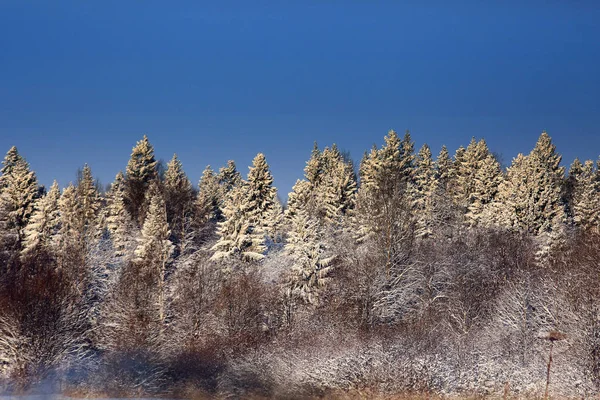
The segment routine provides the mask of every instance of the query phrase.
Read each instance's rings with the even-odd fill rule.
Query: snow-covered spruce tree
[[[242,260],[251,261],[258,261],[264,258],[266,228],[270,225],[267,219],[276,199],[276,190],[272,185],[273,179],[263,154],[259,153],[254,159],[248,175],[247,181],[236,187],[230,191],[222,209],[225,220],[219,223],[218,231],[219,239],[213,248],[215,252],[212,257],[216,260],[239,256]]]
[[[77,220],[78,230],[83,237],[93,238],[98,236],[101,231],[100,218],[101,201],[100,196],[92,175],[91,168],[86,164],[83,169],[77,185],[76,195],[78,205]]]
[[[354,198],[356,190],[356,179],[351,162],[346,162],[337,148],[334,143],[331,149],[325,148],[321,155],[322,171],[322,177],[319,179],[320,183],[316,186],[313,185],[313,189],[316,195],[316,202],[321,208],[318,215],[321,215],[325,224],[332,225],[336,225],[341,223],[343,218],[354,206]]]
[[[6,155],[2,163],[3,165],[0,177],[0,235],[3,241],[7,240],[20,246],[22,240],[24,235],[24,230],[34,210],[34,205],[39,193],[39,190],[35,173],[31,171],[29,165],[23,157],[19,155],[16,147],[12,147]]]
[[[271,242],[276,243],[281,243],[283,240],[285,220],[285,216],[284,212],[283,207],[279,199],[276,197],[272,206],[265,216],[265,228],[264,226],[265,233]]]
[[[359,241],[372,240],[378,252],[384,255],[387,273],[403,254],[407,254],[414,237],[414,219],[409,191],[409,187],[412,183],[413,173],[412,165],[414,157],[412,153],[412,144],[409,133],[401,142],[395,131],[391,130],[385,138],[385,143],[380,150],[373,149],[361,165],[361,186],[358,191],[354,221]]]
[[[137,142],[137,144],[133,147],[131,156],[126,168],[126,174],[124,187],[126,208],[133,220],[141,226],[145,218],[146,206],[145,201],[146,197],[145,195],[149,186],[157,177],[157,163],[154,156],[154,150],[145,134],[143,139]]]
[[[434,214],[436,189],[437,191],[439,184],[436,174],[435,164],[432,159],[431,151],[428,145],[424,144],[417,154],[415,165],[415,174],[414,183],[411,187],[411,193],[413,204],[417,217],[416,235],[420,237],[426,237],[432,234]]]
[[[159,188],[156,183],[147,190],[149,207],[147,215],[142,228],[141,235],[138,246],[135,251],[136,259],[134,261],[151,271],[149,275],[153,276],[157,283],[159,317],[161,321],[164,321],[165,313],[165,278],[166,266],[170,259],[174,249],[174,246],[170,239],[171,234],[167,220],[166,209],[165,203]]]
[[[325,285],[334,257],[324,257],[325,250],[321,241],[319,224],[317,220],[308,216],[306,212],[301,210],[292,217],[291,222],[291,229],[288,234],[288,238],[285,248],[286,253],[290,255],[293,261],[290,284],[291,291],[292,295],[298,296],[308,303],[316,303],[318,299],[318,291]]]
[[[124,176],[120,171],[116,176],[114,181],[111,185],[110,189],[106,195],[106,224],[116,255],[121,256],[128,243],[129,239],[132,235],[133,223],[125,207]]]
[[[215,222],[221,220],[221,213],[220,208],[223,201],[223,190],[219,182],[219,179],[209,164],[204,170],[202,175],[198,184],[198,193],[195,202],[195,210],[196,220],[201,226],[209,222]]]
[[[572,208],[574,218],[574,222],[586,231],[598,231],[600,227],[600,183],[597,178],[597,173],[595,170],[593,161],[587,160],[576,175],[573,189]],[[570,175],[573,176],[573,167],[572,165]]]
[[[192,217],[194,194],[192,186],[184,171],[181,162],[175,153],[172,159],[168,164],[164,179],[164,194],[167,213],[167,219],[171,228],[173,240],[178,245],[185,236],[186,221],[190,221]]]
[[[24,231],[24,236],[22,256],[35,255],[38,251],[43,250],[50,253],[54,251],[53,247],[54,237],[58,232],[60,221],[59,205],[60,191],[58,184],[55,180],[47,194],[35,202],[35,209]]]
[[[499,186],[502,183],[503,177],[500,165],[494,156],[488,153],[485,159],[481,160],[474,176],[474,184],[469,197],[467,212],[465,216],[467,224],[472,227],[475,226],[491,226],[495,224],[494,215],[488,211],[493,208],[492,204],[497,194]]]
[[[448,186],[451,180],[454,175],[454,166],[453,162],[445,145],[441,149],[438,155],[435,163],[436,173],[436,178],[444,192],[448,191]]]
[[[335,144],[331,148],[327,147],[321,152],[316,143],[314,147],[304,169],[305,179],[297,182],[289,196],[287,216],[291,218],[300,208],[310,216],[317,219],[321,225],[327,225],[331,226],[338,225],[354,206],[356,187],[356,179],[352,163],[346,160]]]
[[[305,211],[312,215],[310,210],[314,210],[313,204],[314,200],[311,183],[306,180],[297,180],[288,196],[287,207],[285,213],[286,217],[290,219],[300,211]]]
[[[560,166],[561,156],[557,153],[555,147],[545,131],[540,136],[535,147],[528,156],[517,155],[508,171],[506,183],[502,188],[501,193],[504,202],[509,208],[514,220],[513,225],[518,228],[536,234],[552,231],[559,228],[558,224],[564,222],[565,210],[562,202],[561,191],[562,181],[564,177],[564,168]]]
[[[242,183],[242,179],[241,175],[237,170],[235,162],[233,160],[229,160],[226,166],[219,169],[218,178],[219,182],[222,186],[225,194],[227,193],[235,187]]]

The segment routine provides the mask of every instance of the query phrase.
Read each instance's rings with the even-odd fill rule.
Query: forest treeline
[[[543,132],[530,153],[517,155],[505,170],[482,138],[450,153],[444,146],[435,158],[427,144],[415,152],[413,138],[390,131],[381,146],[366,152],[358,166],[334,145],[320,149],[316,143],[304,170],[304,178],[296,182],[285,206],[279,202],[265,155],[258,154],[244,177],[232,160],[217,171],[207,166],[195,188],[176,155],[161,169],[147,136],[134,145],[129,162],[106,191],[100,189],[88,165],[83,166],[75,183],[61,189],[56,182],[48,189],[41,187],[24,157],[13,146],[3,159],[0,180],[0,391],[17,392],[43,387],[73,393],[102,393],[110,395],[166,394],[185,397],[197,392],[207,396],[300,398],[330,396],[349,391],[372,394],[417,393],[453,393],[542,395],[545,383],[550,332],[561,332],[555,344],[550,390],[555,396],[592,396],[600,392],[600,173],[597,162],[575,160],[566,175],[560,156],[547,133]]]

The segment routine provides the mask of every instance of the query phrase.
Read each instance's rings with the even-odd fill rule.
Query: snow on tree
[[[317,220],[309,217],[305,211],[300,211],[292,217],[292,227],[288,234],[288,238],[285,248],[286,253],[290,255],[293,260],[290,285],[292,294],[298,296],[308,303],[316,303],[318,299],[318,291],[325,285],[334,257],[324,257],[325,250],[320,238],[319,225]]]
[[[573,190],[573,198],[572,205],[575,223],[586,230],[593,230],[597,231],[600,227],[600,183],[597,178],[597,173],[595,170],[593,161],[587,160],[575,176],[571,168],[571,176],[575,177],[575,182]]]
[[[356,181],[351,163],[345,161],[336,146],[334,144],[331,149],[325,148],[320,157],[322,165],[322,177],[319,179],[320,183],[316,186],[313,185],[313,189],[316,195],[316,202],[323,208],[318,214],[323,216],[323,220],[328,224],[340,224],[341,220],[354,206],[354,197],[356,189]]]
[[[300,208],[310,216],[316,218],[322,224],[333,225],[341,223],[343,218],[354,206],[356,187],[356,179],[351,162],[346,160],[335,144],[331,148],[327,147],[321,152],[316,144],[304,169],[305,179],[297,182],[289,196],[287,216],[291,217]]]
[[[107,194],[106,216],[107,228],[115,250],[117,255],[122,255],[132,231],[133,228],[131,218],[125,207],[125,192],[124,183],[125,177],[121,171],[116,176],[114,181],[111,185],[109,192]]]
[[[16,147],[12,147],[3,160],[0,178],[0,231],[5,239],[14,238],[19,244],[23,238],[25,228],[34,210],[34,205],[39,193],[36,175],[30,169],[29,165],[23,157],[19,155]]]
[[[100,230],[99,224],[100,220],[101,199],[92,175],[91,168],[86,164],[83,169],[77,187],[76,194],[78,207],[77,216],[77,223],[80,234],[87,237],[97,237]]]
[[[217,221],[221,219],[221,213],[220,209],[223,199],[223,191],[219,182],[219,178],[214,172],[209,164],[204,170],[197,187],[199,188],[195,203],[197,220],[202,224],[203,224],[209,221]]]
[[[494,220],[490,214],[486,212],[486,208],[490,207],[497,194],[499,186],[502,183],[503,177],[500,165],[494,156],[488,152],[488,154],[485,159],[481,160],[474,176],[474,184],[469,197],[467,212],[465,216],[467,223],[471,226],[476,226],[481,225],[486,226],[490,226],[494,224]]]
[[[192,186],[183,169],[181,162],[175,153],[172,159],[168,164],[164,179],[164,194],[167,213],[167,219],[170,225],[175,242],[178,243],[185,237],[185,222],[191,218],[194,194]]]
[[[235,187],[241,184],[242,182],[241,174],[237,170],[235,162],[233,160],[229,160],[226,166],[219,169],[218,178],[219,182],[222,186],[226,194]]]
[[[304,211],[312,214],[313,207],[309,206],[314,202],[314,197],[312,191],[312,186],[310,182],[306,180],[302,180],[298,179],[292,188],[292,191],[288,195],[287,207],[285,213],[286,218],[290,219],[300,211]]]
[[[146,207],[145,202],[146,198],[145,194],[152,181],[157,180],[157,163],[154,156],[154,150],[145,134],[143,139],[137,142],[132,151],[131,156],[126,168],[125,182],[124,186],[125,190],[125,202],[126,208],[133,220],[142,225],[145,218],[145,213]]]
[[[374,240],[378,251],[385,255],[385,269],[388,273],[392,265],[399,256],[411,242],[414,235],[414,219],[409,189],[413,179],[413,173],[412,166],[414,158],[412,151],[412,143],[408,132],[401,142],[395,131],[391,130],[385,138],[385,143],[380,150],[373,149],[361,166],[361,186],[357,195],[356,210],[354,217],[355,230],[360,241]]]
[[[562,240],[566,214],[562,191],[564,176],[564,168],[560,166],[561,158],[547,133],[543,132],[540,136],[533,150],[526,156],[519,154],[508,169],[505,181],[500,185],[498,194],[499,204],[504,210],[499,215],[504,223],[508,222],[515,229],[526,231],[539,237],[538,261],[545,262],[550,251]]]
[[[284,220],[285,216],[283,208],[279,199],[275,197],[275,200],[272,206],[265,216],[265,228],[264,226],[265,233],[271,242],[277,243],[281,243],[283,241],[284,227]]]
[[[155,184],[147,191],[149,199],[149,209],[141,231],[141,237],[135,252],[136,257],[135,261],[156,272],[155,277],[158,283],[158,297],[160,320],[164,320],[165,314],[164,294],[165,290],[165,278],[166,266],[174,250],[174,246],[170,239],[171,234],[167,220],[166,208],[165,203],[159,188]]]
[[[435,164],[436,172],[436,178],[443,189],[445,193],[448,189],[448,185],[452,178],[454,174],[454,166],[453,162],[445,145],[441,149],[441,150],[437,157]]]
[[[52,251],[53,245],[53,240],[59,229],[60,219],[59,207],[60,191],[58,184],[55,180],[47,194],[35,201],[35,209],[24,231],[24,237],[22,255],[29,255],[34,254],[42,249],[48,251]]]
[[[424,144],[418,153],[416,158],[415,175],[414,183],[411,187],[411,195],[414,207],[417,217],[416,235],[420,237],[426,237],[432,234],[432,230],[435,196],[439,183],[437,178],[435,165],[432,159],[431,151],[428,145]]]
[[[273,179],[263,154],[259,153],[255,158],[248,174],[247,181],[235,187],[230,191],[222,209],[225,220],[219,223],[218,230],[219,240],[213,247],[214,252],[212,259],[218,260],[236,256],[247,261],[259,261],[264,258],[265,246],[265,231],[271,222],[267,220],[276,200],[276,190],[272,185]]]

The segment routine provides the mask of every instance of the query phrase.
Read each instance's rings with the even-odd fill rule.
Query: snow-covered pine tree
[[[313,216],[313,210],[315,209],[313,192],[311,183],[306,180],[297,180],[288,196],[287,208],[285,212],[286,217],[290,219],[300,211],[304,211]]]
[[[448,191],[448,186],[454,175],[454,167],[453,162],[445,145],[441,149],[441,150],[437,157],[435,164],[436,172],[436,178],[444,192]]]
[[[467,224],[472,227],[481,225],[484,226],[491,226],[495,224],[494,215],[487,210],[491,205],[497,195],[499,186],[503,182],[503,177],[500,164],[492,154],[488,152],[488,154],[485,159],[481,160],[474,176],[474,183],[469,198],[467,210],[465,217]]]
[[[219,169],[218,178],[219,182],[222,186],[225,194],[227,193],[235,187],[241,184],[242,182],[241,174],[237,170],[235,162],[233,160],[229,160],[226,166]]]
[[[107,227],[116,255],[122,255],[132,231],[133,228],[131,218],[125,208],[125,194],[124,183],[125,177],[121,171],[116,176],[114,181],[111,185],[109,192],[107,193],[106,220]]]
[[[34,210],[34,205],[39,194],[39,190],[36,176],[34,172],[30,170],[29,165],[23,157],[19,155],[16,147],[12,147],[6,155],[2,163],[3,165],[0,177],[0,236],[5,240],[15,241],[19,246],[23,237],[25,228]]]
[[[210,165],[208,165],[204,170],[202,175],[198,184],[198,192],[195,203],[195,208],[196,218],[199,224],[202,225],[210,221],[214,221],[215,222],[221,219],[221,213],[220,209],[223,199],[223,189],[220,184],[218,176],[215,174]]]
[[[325,224],[340,224],[343,218],[354,206],[354,199],[356,188],[356,180],[352,165],[351,163],[345,161],[334,143],[331,149],[326,147],[320,156],[322,168],[322,177],[318,178],[320,183],[316,186],[312,185],[316,203],[320,209],[317,213],[322,219]]]
[[[136,261],[152,271],[158,285],[158,297],[159,317],[161,321],[164,321],[165,313],[165,278],[166,266],[170,259],[174,249],[174,246],[170,239],[171,234],[167,220],[166,207],[163,197],[157,184],[153,184],[147,192],[149,206],[147,215],[143,225],[138,245],[135,251]]]
[[[145,218],[145,213],[146,207],[145,202],[146,198],[145,194],[149,186],[157,177],[157,163],[154,156],[154,150],[145,134],[143,139],[137,142],[137,144],[133,147],[131,156],[126,168],[125,187],[125,204],[126,208],[133,220],[141,226]]]
[[[266,214],[265,219],[265,233],[271,242],[276,243],[280,243],[283,241],[284,229],[284,220],[285,216],[282,204],[278,198],[275,198],[273,205],[270,209]]]
[[[79,233],[84,237],[90,238],[97,237],[101,231],[100,220],[101,201],[100,196],[92,175],[91,168],[85,164],[78,182],[76,193],[78,207],[77,216],[77,222]]]
[[[416,235],[419,237],[426,237],[432,234],[432,228],[434,215],[434,205],[435,197],[439,184],[436,174],[436,170],[431,151],[428,145],[424,144],[419,151],[416,158],[415,167],[415,176],[414,183],[411,187],[411,193],[414,209],[417,216]]]
[[[212,258],[216,260],[237,257],[247,261],[259,261],[264,258],[265,246],[265,230],[270,223],[267,219],[276,199],[276,190],[272,185],[273,179],[263,154],[259,153],[254,159],[248,175],[247,181],[233,188],[229,193],[222,209],[223,216],[225,220],[219,223],[218,231],[219,239],[213,247],[215,251]]]
[[[573,209],[574,205],[574,201],[575,189],[580,176],[583,170],[583,165],[579,159],[575,158],[569,169],[568,177],[565,181],[564,189],[563,191],[564,201],[567,213],[570,222],[574,222],[574,211]]]
[[[402,143],[395,131],[391,130],[385,138],[385,143],[380,150],[373,150],[361,165],[361,186],[358,193],[354,218],[355,231],[357,231],[359,241],[373,240],[377,249],[385,258],[385,270],[389,273],[391,267],[405,252],[412,242],[414,235],[414,218],[409,190],[413,177],[412,165],[414,157],[412,153],[412,143],[408,132]]]
[[[290,285],[292,294],[298,296],[308,303],[317,303],[319,289],[324,286],[334,257],[324,257],[324,247],[320,240],[319,224],[317,220],[309,217],[305,211],[301,210],[293,216],[291,222],[292,227],[288,235],[288,239],[284,250],[290,255],[293,260]]]
[[[598,232],[600,228],[600,183],[597,179],[597,174],[595,170],[593,161],[587,160],[581,168],[575,179],[576,179],[573,192],[573,198],[572,205],[575,223],[585,230]]]
[[[499,188],[499,198],[507,209],[513,227],[535,234],[548,233],[560,228],[566,217],[562,194],[562,185],[564,177],[564,168],[560,166],[561,156],[558,154],[547,133],[543,132],[540,136],[533,150],[526,156],[519,154],[508,169],[505,181]]]
[[[49,191],[43,197],[36,200],[35,205],[35,209],[24,231],[24,237],[22,255],[24,256],[33,255],[41,249],[49,252],[53,252],[53,238],[58,232],[60,221],[59,205],[60,191],[58,184],[55,180]]]
[[[194,193],[192,185],[190,181],[183,170],[182,164],[175,153],[172,159],[168,164],[164,179],[164,194],[167,213],[167,219],[171,228],[174,243],[179,244],[185,235],[186,221],[190,221],[192,217]]]
[[[319,186],[322,175],[322,164],[321,153],[319,149],[316,141],[315,140],[311,156],[307,162],[304,171],[305,179],[310,182],[313,187]]]

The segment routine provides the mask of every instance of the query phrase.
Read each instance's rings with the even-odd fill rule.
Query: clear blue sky
[[[529,152],[541,130],[548,130],[568,165],[575,156],[597,159],[600,152],[600,9],[597,2],[565,1],[488,2],[466,1],[443,2],[395,1],[217,1],[206,4],[201,1],[0,1],[0,152],[15,144],[47,186],[55,177],[64,187],[86,161],[104,184],[126,165],[132,146],[146,133],[156,148],[157,157],[167,161],[177,151],[191,180],[196,183],[207,163],[216,169],[232,158],[244,174],[255,153],[264,151],[283,199],[301,173],[315,139],[322,147],[335,142],[357,159],[392,128],[400,132],[410,128],[418,147],[426,141],[436,154],[443,143],[453,152],[473,136],[482,137],[508,162],[519,152]]]

